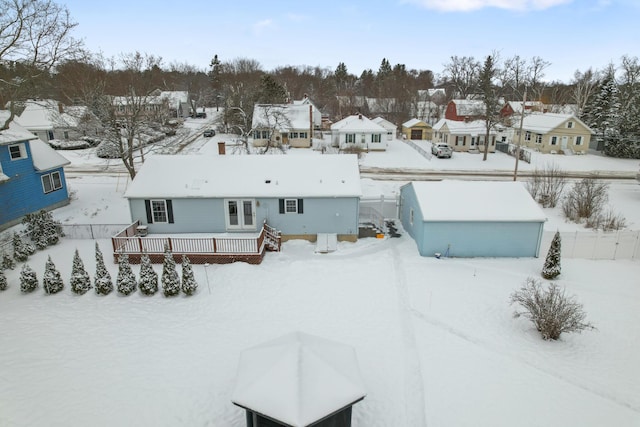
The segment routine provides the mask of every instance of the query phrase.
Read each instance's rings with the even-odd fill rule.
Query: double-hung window
[[[531,139],[531,132],[527,131],[525,134],[525,139],[526,141],[530,141]]]
[[[557,145],[557,136],[551,136],[550,145]]]
[[[345,142],[348,143],[355,143],[355,134],[346,134],[345,137]]]
[[[304,210],[303,209],[303,199],[279,199],[279,214],[302,214]]]
[[[540,134],[536,134],[536,138],[535,142],[538,144],[541,144],[542,142],[542,135]]]
[[[167,208],[165,200],[151,200],[151,207],[153,222],[156,223],[164,223],[168,222]]]
[[[18,143],[20,144],[9,145],[9,151],[11,160],[16,160],[23,159],[27,157],[25,148],[24,143]]]
[[[373,143],[377,143],[381,142],[381,134],[372,134],[371,137],[371,142]]]
[[[575,145],[577,146],[582,145],[582,136],[576,136],[575,139]]]
[[[62,183],[60,173],[57,171],[49,174],[42,175],[41,178],[44,194],[49,193],[58,190],[62,188]]]

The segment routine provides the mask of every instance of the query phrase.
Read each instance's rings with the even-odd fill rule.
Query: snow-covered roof
[[[3,145],[30,140],[37,139],[37,136],[25,129],[17,123],[16,124],[15,119],[10,122],[8,129],[0,131],[0,145]],[[4,124],[4,122],[10,117],[10,112],[6,110],[0,110],[0,123]]]
[[[442,181],[427,181],[413,182],[409,184],[413,186],[423,217],[425,221],[452,221],[456,222],[475,221],[542,222],[546,220],[545,214],[529,193],[521,182],[483,181],[466,181],[444,180]]]
[[[571,121],[579,123],[585,127],[590,132],[592,131],[587,125],[572,114],[541,113],[543,114],[535,114],[525,115],[523,122],[523,129],[537,133],[544,134],[562,125],[566,122]]]
[[[455,104],[456,108],[456,112],[458,116],[467,116],[480,115],[484,113],[485,107],[483,101],[479,100],[472,100],[464,99],[466,100],[457,99],[450,101]]]
[[[356,114],[347,117],[331,125],[331,130],[343,133],[354,132],[363,132],[370,133],[375,132],[386,133],[386,129],[365,116],[361,114]]]
[[[416,126],[416,125],[425,126],[429,126],[427,123],[422,120],[415,118],[413,118],[403,123],[402,126],[406,128],[410,128]]]
[[[307,426],[355,403],[364,398],[366,394],[355,351],[352,347],[341,343],[300,332],[294,332],[241,352],[236,384],[231,401],[238,405],[295,427]]]
[[[359,197],[362,193],[357,159],[357,155],[332,155],[310,156],[278,155],[209,156],[199,155],[157,155],[148,157],[124,195],[128,198],[210,198],[235,197]]]
[[[252,122],[252,128],[274,128],[280,131],[288,131],[292,129],[310,129],[309,104],[256,104],[254,107]],[[315,113],[313,118],[316,125],[320,125],[321,116],[316,108]]]
[[[43,130],[51,130],[57,127],[77,127],[84,116],[90,113],[88,107],[84,106],[62,106],[62,112],[60,112],[61,104],[57,101],[50,99],[44,99],[40,100],[30,100],[25,102],[25,108],[21,115],[14,120],[24,128],[34,131]]]
[[[391,122],[387,120],[382,117],[379,116],[371,120],[373,121],[373,122],[381,126],[389,131],[395,131],[397,130],[397,126]]]
[[[34,168],[39,171],[45,171],[64,166],[69,164],[71,162],[44,142],[38,139],[35,139],[29,142]]]
[[[471,135],[473,136],[486,134],[486,122],[483,120],[463,121],[459,121],[447,119],[440,119],[433,128],[441,132],[445,125],[451,134],[456,135]],[[490,134],[496,134],[495,129],[490,129]],[[500,127],[497,124],[496,127]]]
[[[539,101],[526,101],[526,105],[525,110],[530,110],[543,112],[544,108],[544,104]],[[523,101],[508,101],[507,103],[510,107],[514,113],[521,113],[523,110]]]
[[[187,103],[189,98],[188,91],[160,91],[159,97],[168,99],[169,105],[176,105],[179,103]]]

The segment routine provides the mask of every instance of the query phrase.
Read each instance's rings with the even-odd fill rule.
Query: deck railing
[[[227,263],[237,261],[243,261],[255,264],[260,263],[266,249],[280,251],[279,233],[265,223],[258,235],[244,235],[216,237],[165,237],[141,236],[137,235],[138,221],[128,226],[112,238],[114,261],[117,262],[118,257],[123,254],[127,254],[131,263],[139,263],[143,254],[148,255],[153,263],[161,263],[164,258],[165,246],[168,248],[176,262],[180,261],[183,255],[189,256],[190,261],[197,264],[210,263]],[[276,237],[275,242],[273,237],[275,232]]]

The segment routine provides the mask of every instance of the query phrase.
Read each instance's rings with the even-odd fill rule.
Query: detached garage
[[[522,184],[517,182],[469,181],[445,181],[432,182],[412,182],[401,187],[400,218],[404,228],[414,239],[422,256],[434,256],[438,254],[451,257],[538,257],[543,229],[547,217]]]

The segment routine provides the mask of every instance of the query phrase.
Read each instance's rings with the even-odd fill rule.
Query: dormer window
[[[23,159],[27,157],[25,148],[24,143],[19,143],[21,144],[9,145],[9,151],[11,160],[16,160]]]

